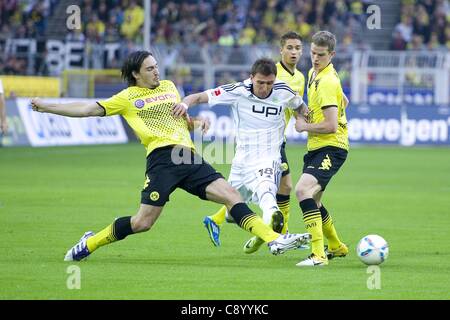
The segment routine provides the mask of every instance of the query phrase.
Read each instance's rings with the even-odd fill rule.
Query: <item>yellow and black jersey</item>
[[[305,78],[303,74],[296,68],[293,74],[281,61],[276,64],[277,70],[277,79],[287,83],[290,88],[301,97],[303,98],[305,85]],[[289,108],[285,108],[285,113],[286,125],[290,120],[294,114],[293,110]]]
[[[154,149],[170,145],[182,145],[194,149],[194,145],[191,139],[186,119],[183,117],[179,118],[175,118],[171,113],[173,105],[181,101],[179,93],[174,83],[168,80],[162,80],[157,88],[153,89],[133,86],[123,90],[109,99],[97,102],[100,106],[104,108],[107,116],[119,114],[123,116],[128,123],[133,129],[143,145],[146,146],[148,156]]]
[[[309,119],[309,123],[321,123],[324,119],[323,110],[329,107],[337,106],[338,110],[338,128],[336,133],[322,134],[308,132],[308,140],[307,147],[308,151],[314,150],[328,146],[332,146],[348,150],[349,148],[347,122],[344,105],[343,92],[339,77],[331,63],[321,71],[314,77],[312,68],[308,74],[308,89],[307,93],[308,97]]]

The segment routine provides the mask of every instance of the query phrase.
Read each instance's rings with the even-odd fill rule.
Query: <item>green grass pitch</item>
[[[88,230],[98,231],[120,216],[133,215],[137,210],[144,179],[145,155],[143,147],[137,144],[128,145],[44,148],[0,148],[0,299],[450,299],[450,267],[450,148],[354,147],[342,169],[329,185],[323,200],[333,218],[342,240],[350,246],[349,257],[332,260],[328,266],[320,269],[302,269],[295,266],[309,252],[297,250],[273,257],[265,247],[253,255],[245,255],[241,249],[250,234],[230,224],[224,225],[221,237],[222,248],[213,247],[202,224],[203,217],[216,211],[219,205],[203,201],[180,190],[174,192],[162,215],[151,231],[129,237],[125,240],[99,249],[86,261],[78,263],[63,262],[64,253]],[[390,244],[390,257],[380,268],[380,289],[369,290],[367,283],[371,275],[355,255],[355,246],[361,237],[370,233],[381,234]],[[289,146],[288,151],[294,182],[298,179],[305,146]],[[290,232],[305,232],[297,202],[292,193]],[[80,269],[80,289],[67,289],[72,264]],[[229,165],[214,165],[223,175],[228,175]]]

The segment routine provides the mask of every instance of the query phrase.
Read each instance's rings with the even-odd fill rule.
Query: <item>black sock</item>
[[[125,217],[121,217],[116,219],[113,224],[113,233],[114,237],[118,240],[122,240],[123,239],[129,235],[134,233],[131,227],[131,216],[127,216]]]
[[[238,203],[233,206],[230,211],[230,214],[238,225],[242,227],[241,223],[247,216],[251,215],[255,215],[248,206],[248,205],[242,202],[243,203]]]

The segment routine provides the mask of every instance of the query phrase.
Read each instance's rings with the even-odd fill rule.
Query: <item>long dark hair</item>
[[[123,64],[121,71],[121,78],[128,82],[128,86],[135,86],[136,84],[136,80],[134,76],[133,75],[133,71],[138,72],[139,72],[142,64],[145,59],[149,56],[153,56],[151,52],[145,51],[137,51],[131,54],[130,54],[126,60]]]

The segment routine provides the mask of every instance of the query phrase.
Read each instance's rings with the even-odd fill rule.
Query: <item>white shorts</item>
[[[263,159],[256,164],[249,166],[242,166],[232,165],[228,181],[241,195],[243,199],[246,203],[253,202],[259,205],[259,200],[256,194],[256,191],[259,184],[264,181],[269,181],[274,183],[278,189],[282,171],[281,168],[281,158],[266,160]]]

